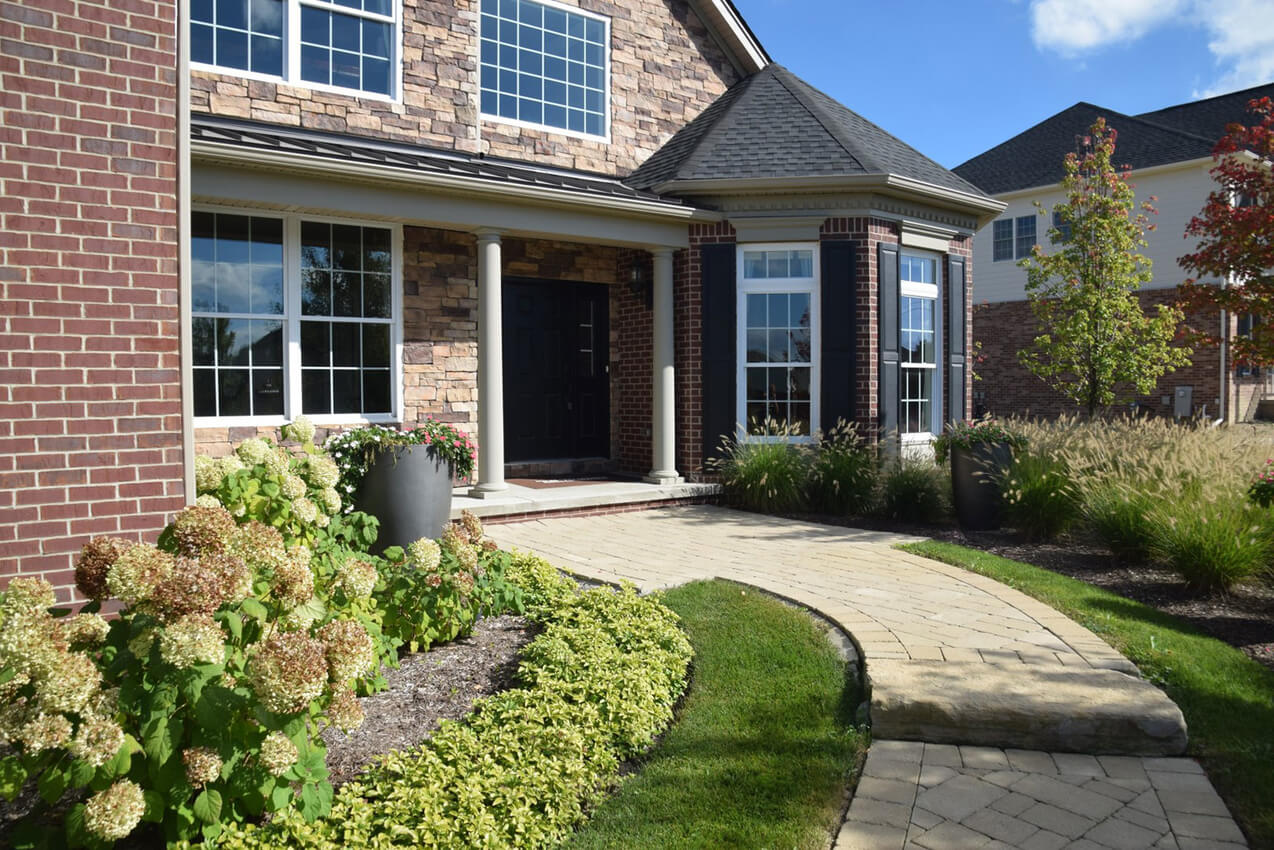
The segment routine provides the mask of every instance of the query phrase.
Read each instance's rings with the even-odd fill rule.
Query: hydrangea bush
[[[405,644],[414,652],[470,633],[479,615],[497,613],[507,610],[521,611],[523,607],[521,590],[505,579],[511,557],[485,535],[478,517],[464,510],[461,521],[448,524],[440,541],[421,539],[411,544],[403,557],[390,563],[384,570],[384,584],[376,596],[384,611],[384,632]]]
[[[252,520],[240,526],[224,508],[200,505],[183,509],[164,533],[167,549],[110,538],[96,538],[84,547],[76,566],[77,587],[93,601],[76,617],[54,616],[52,587],[40,580],[15,580],[0,597],[0,647],[5,707],[0,732],[15,751],[3,764],[3,790],[11,799],[29,778],[35,780],[45,804],[55,805],[68,790],[87,789],[87,801],[74,804],[65,820],[70,846],[107,844],[131,834],[143,820],[160,824],[168,841],[216,836],[224,824],[295,806],[310,820],[328,811],[331,795],[319,733],[326,724],[348,729],[362,721],[352,687],[371,672],[376,659],[373,638],[357,619],[331,615],[316,601],[311,551],[301,543],[288,544],[277,529]],[[108,623],[95,612],[108,597],[123,603],[118,617]],[[348,592],[370,591],[360,574]],[[29,832],[39,835],[39,810]]]

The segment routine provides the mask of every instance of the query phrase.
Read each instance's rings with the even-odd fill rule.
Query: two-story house
[[[192,0],[188,22],[166,1],[136,0],[125,14],[82,0],[59,13],[3,2],[0,22],[23,46],[4,45],[6,107],[24,117],[7,131],[4,287],[7,397],[1,407],[8,463],[0,476],[1,574],[51,572],[66,586],[69,555],[93,533],[153,534],[190,493],[194,453],[225,453],[233,443],[304,414],[323,427],[370,421],[411,425],[431,415],[477,434],[477,495],[502,492],[507,464],[585,458],[656,483],[704,476],[704,460],[738,424],[773,416],[807,434],[843,419],[920,441],[967,412],[973,236],[1003,205],[774,63],[728,0]],[[58,171],[38,151],[55,141],[69,151]]]
[[[1251,123],[1247,107],[1251,99],[1274,95],[1274,83],[1133,116],[1085,103],[1076,104],[955,168],[955,172],[1006,204],[1004,213],[974,237],[974,262],[979,271],[977,302],[974,309],[974,336],[982,362],[976,369],[981,380],[975,388],[975,408],[995,414],[1054,414],[1076,411],[1075,404],[1026,371],[1016,356],[1039,332],[1025,296],[1026,272],[1016,264],[1038,243],[1049,249],[1048,233],[1053,224],[1051,209],[1066,198],[1060,186],[1064,159],[1100,116],[1117,132],[1114,164],[1131,166],[1138,203],[1153,198],[1155,230],[1146,233],[1145,256],[1151,260],[1154,278],[1139,294],[1143,307],[1177,301],[1177,288],[1189,275],[1177,262],[1196,245],[1183,234],[1191,218],[1200,213],[1216,184],[1209,172],[1215,164],[1210,153],[1229,123]],[[1189,365],[1163,376],[1154,392],[1135,401],[1139,408],[1167,416],[1194,416],[1237,422],[1253,418],[1265,384],[1257,371],[1235,365],[1224,346],[1197,349]],[[1251,329],[1252,317],[1216,314],[1190,317],[1191,322],[1216,328],[1225,340]]]

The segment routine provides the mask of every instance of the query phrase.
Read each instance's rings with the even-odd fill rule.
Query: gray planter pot
[[[1004,442],[975,444],[968,449],[953,446],[951,450],[951,465],[954,507],[960,527],[969,530],[992,530],[1000,527],[1002,511],[1002,481],[1012,462],[1012,447]]]
[[[380,520],[379,535],[371,551],[377,555],[389,546],[406,546],[423,537],[434,539],[440,537],[449,520],[452,494],[452,466],[433,455],[428,446],[423,445],[387,446],[378,456],[365,475],[355,501],[357,509],[375,516]]]

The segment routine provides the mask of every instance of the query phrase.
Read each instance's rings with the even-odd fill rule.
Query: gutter
[[[684,204],[676,205],[634,198],[596,196],[552,188],[500,183],[463,176],[413,171],[405,168],[374,163],[363,163],[298,153],[248,148],[230,143],[193,140],[190,153],[199,162],[237,167],[264,168],[340,180],[380,184],[401,187],[407,186],[504,202],[519,200],[529,205],[550,206],[576,210],[584,208],[617,215],[636,216],[653,220],[691,222],[718,222],[724,218],[721,214]]]
[[[193,406],[192,279],[189,258],[191,254],[191,189],[192,185],[189,34],[190,0],[177,0],[177,106],[176,115],[178,276],[180,393],[183,480],[186,504],[194,504],[196,493],[194,465],[195,447]]]
[[[741,179],[683,179],[668,181],[652,188],[659,194],[730,196],[753,196],[771,194],[812,194],[825,195],[848,191],[878,191],[910,198],[922,198],[977,215],[980,228],[1005,209],[1007,203],[989,196],[947,188],[912,178],[890,173],[873,174]]]
[[[709,25],[711,31],[726,50],[736,61],[737,66],[745,77],[762,70],[772,61],[746,22],[730,0],[690,0],[694,9]]]
[[[1136,169],[1131,172],[1134,177],[1151,176],[1168,171],[1181,170],[1202,165],[1211,165],[1215,161],[1209,156],[1187,160],[1184,160]],[[1060,180],[1053,183],[1043,184],[995,193],[992,197],[1012,200],[1020,196],[1038,193],[1042,191],[1050,191],[1057,190],[1060,186]]]

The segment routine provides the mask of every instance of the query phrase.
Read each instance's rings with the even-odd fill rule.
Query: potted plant
[[[970,530],[991,530],[999,527],[1002,507],[1001,484],[1013,460],[1013,451],[1025,445],[1025,439],[990,418],[976,421],[950,423],[945,432],[934,440],[935,459],[940,465],[950,456],[954,507],[961,527]]]
[[[389,546],[405,546],[421,538],[438,538],[449,521],[453,480],[469,478],[473,470],[477,448],[467,435],[451,425],[429,418],[415,428],[406,430],[380,425],[361,426],[328,436],[323,447],[338,464],[341,475],[338,487],[350,506],[377,517],[380,522],[380,531],[374,553],[379,553]]]

